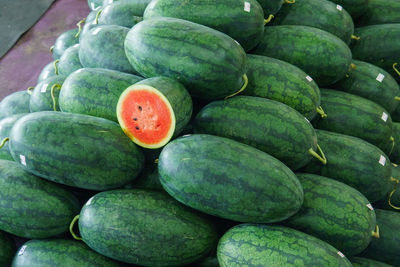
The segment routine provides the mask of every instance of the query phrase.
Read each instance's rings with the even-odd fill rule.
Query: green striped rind
[[[394,148],[392,142],[389,142],[388,147],[388,149],[393,147],[393,149],[389,156],[389,157],[391,161],[392,162],[396,164],[400,164],[400,123],[398,123],[394,122],[393,125],[392,129],[393,131],[392,135],[394,139]]]
[[[124,186],[125,189],[132,189],[136,188],[154,190],[160,191],[164,191],[164,190],[159,179],[158,169],[156,164],[151,164],[153,165],[149,165],[145,166],[145,167],[141,173],[135,181]]]
[[[117,25],[125,27],[130,28],[132,27],[143,19],[143,12],[148,3],[141,1],[117,1],[119,2],[112,3],[103,7],[100,15],[98,20],[99,24],[106,25]]]
[[[368,3],[366,12],[357,20],[357,26],[374,25],[381,24],[396,23],[400,23],[400,2],[396,0],[369,0]]]
[[[204,257],[214,248],[217,241],[217,234],[213,226],[209,221],[175,201],[165,193],[147,190],[133,189],[125,189],[99,193],[89,200],[80,211],[79,226],[80,233],[85,243],[94,250],[108,257],[129,263],[147,266],[171,266],[187,264]]]
[[[192,115],[193,107],[191,96],[182,84],[175,80],[167,77],[155,77],[143,80],[136,83],[132,88],[140,88],[140,85],[146,85],[154,88],[160,92],[166,97],[172,108],[174,113],[176,122],[175,129],[173,137],[177,137],[182,131],[188,123]]]
[[[370,244],[366,250],[361,254],[363,258],[364,257],[369,258],[380,261],[397,266],[400,261],[400,231],[399,233],[400,225],[400,214],[399,212],[376,209],[376,216],[380,231],[380,238],[373,238]]]
[[[144,14],[144,20],[159,17],[171,17],[190,21],[210,27],[226,34],[238,41],[245,51],[251,50],[259,43],[263,35],[264,29],[264,13],[262,8],[256,0],[245,0],[249,6],[247,10],[243,0],[227,0],[221,1],[217,0],[199,1],[175,0],[154,0],[147,7]]]
[[[102,6],[102,2],[104,1],[101,0],[88,0],[88,5],[91,10],[95,10],[97,8]]]
[[[201,134],[182,137],[171,142],[163,149],[159,158],[158,169],[161,183],[166,191],[176,199],[188,206],[214,216],[241,222],[258,222],[262,223],[282,221],[298,211],[303,201],[303,192],[299,181],[292,171],[277,159],[265,153],[247,145],[225,138],[210,135]]]
[[[201,133],[215,135],[232,139],[252,146],[271,155],[279,160],[292,169],[299,169],[308,163],[313,157],[309,150],[317,151],[317,138],[314,129],[310,123],[305,117],[295,110],[288,106],[279,102],[258,97],[242,96],[238,96],[229,99],[211,102],[198,113],[194,121],[194,133]]]
[[[391,172],[391,165],[388,157],[377,147],[361,139],[354,137],[326,131],[316,130],[319,145],[322,147],[328,162],[325,166],[319,161],[313,158],[310,162],[303,170],[306,172],[317,174],[335,179],[353,187],[359,191],[372,203],[383,198],[393,186],[390,182]]]
[[[283,0],[256,0],[259,2],[263,9],[266,17],[272,14],[273,15],[277,13],[281,8],[284,2]]]
[[[79,210],[79,202],[72,194],[55,184],[39,178],[25,171],[16,163],[12,161],[0,160],[0,229],[18,236],[28,238],[45,238],[54,236],[65,232],[68,228],[69,224],[73,217]]]
[[[394,188],[395,182],[392,182],[393,186],[390,190],[387,195],[374,204],[374,206],[380,209],[383,209],[392,211],[396,211],[396,209],[395,209],[389,205],[389,198],[390,194]],[[400,207],[400,191],[397,185],[397,188],[393,194],[390,199],[391,203],[396,207]],[[391,169],[392,167],[392,172],[391,176],[396,179],[400,181],[400,167],[397,165],[393,165],[392,163]]]
[[[54,111],[54,104],[53,99],[51,93],[51,89],[53,85],[57,84],[61,86],[66,78],[66,76],[62,75],[57,75],[48,78],[37,84],[33,90],[30,98],[29,105],[30,112],[47,111]],[[54,99],[55,97],[56,110],[59,111],[60,109],[58,101],[61,87],[54,87],[53,91]]]
[[[221,98],[237,92],[244,84],[243,76],[247,69],[246,65],[247,61],[246,55],[242,47],[230,37],[213,29],[187,21],[173,18],[155,18],[140,22],[129,31],[125,41],[125,48],[127,57],[136,70],[145,77],[164,76],[176,79],[184,85],[192,95],[210,99]]]
[[[347,76],[332,86],[333,88],[366,98],[382,106],[391,114],[398,106],[400,102],[394,98],[400,95],[400,91],[399,86],[394,78],[387,72],[381,68],[365,62],[354,60],[353,62],[357,68],[354,69],[350,68]]]
[[[394,266],[386,264],[382,262],[377,261],[365,258],[357,257],[351,257],[350,259],[353,266],[354,267],[394,267]]]
[[[326,118],[316,120],[313,122],[315,127],[319,129],[340,133],[357,137],[369,142],[384,150],[392,134],[392,121],[389,112],[379,105],[367,99],[351,94],[335,90],[327,89],[321,89],[321,104],[328,115]]]
[[[52,51],[53,56],[54,60],[60,59],[60,58],[66,49],[78,43],[79,43],[79,38],[75,37],[78,32],[78,29],[71,29],[61,34],[56,40],[54,44],[54,47]]]
[[[298,173],[297,175],[302,185],[304,192],[304,202],[299,212],[286,221],[287,225],[321,239],[327,242],[347,255],[355,255],[363,251],[368,245],[376,226],[375,212],[367,207],[369,201],[359,192],[355,189],[343,183],[322,176],[303,173]]]
[[[312,77],[316,81],[319,86],[324,86],[332,84],[344,77],[351,63],[352,54],[347,45],[339,38],[325,31],[315,28],[304,26],[282,25],[284,26],[277,26],[265,27],[264,36],[260,43],[252,53],[276,58],[292,64],[300,68]]]
[[[39,83],[44,80],[52,76],[58,75],[55,73],[54,62],[55,61],[53,61],[49,63],[43,68],[38,77],[38,79],[37,83]]]
[[[128,0],[103,0],[103,7],[105,7],[108,5],[118,3],[125,3],[134,5],[135,13],[140,15],[137,16],[143,16],[145,10],[147,6],[151,1],[152,0],[134,0],[136,1]]]
[[[60,109],[64,112],[68,112],[77,113],[101,117],[117,122],[116,107],[121,93],[129,86],[143,79],[138,76],[113,70],[97,68],[84,68],[74,72],[65,80],[60,93],[59,100]]]
[[[337,5],[330,1],[326,0],[296,0],[295,4],[290,4],[284,5],[276,15],[274,20],[274,24],[281,25],[301,25],[313,27],[326,31],[340,38],[346,43],[350,43],[352,35],[354,31],[354,26],[352,18],[346,10],[338,8]]]
[[[59,62],[57,65],[58,71],[60,75],[64,75],[67,76],[76,70],[77,70],[83,67],[82,66],[79,59],[79,49],[80,45],[76,44],[69,48],[65,50],[65,51],[61,57]]]
[[[400,43],[400,23],[396,24],[388,24],[374,25],[356,28],[354,34],[361,38],[358,40],[353,42],[352,47],[353,58],[371,63],[384,69],[388,72],[398,81],[400,81],[400,75],[394,71],[392,65],[396,63],[400,64],[400,45],[396,45]],[[400,66],[396,67],[400,68]]]
[[[314,118],[316,114],[316,108],[320,106],[320,91],[317,85],[307,74],[297,67],[286,62],[273,58],[248,54],[248,70],[246,74],[248,77],[249,82],[242,94],[247,95],[267,98],[281,102],[295,109],[310,120]]]
[[[124,45],[124,41],[129,29],[129,28],[116,25],[101,25],[91,29],[91,30],[84,35],[80,41],[79,58],[83,67],[90,68],[103,68],[130,73],[136,73],[134,69],[129,62],[125,54]]]
[[[45,111],[33,113],[25,116],[17,121],[11,130],[9,148],[14,159],[22,167],[28,171],[39,176],[52,181],[76,187],[95,190],[104,190],[119,187],[135,179],[143,167],[144,158],[142,152],[125,135],[117,123],[101,118],[78,114]]]
[[[217,256],[221,267],[268,266],[278,266],[287,267],[292,266],[301,267],[316,266],[337,267],[352,266],[345,256],[341,257],[338,250],[327,243],[317,238],[290,228],[280,226],[276,226],[249,224],[243,224],[230,229],[219,241],[217,252]]]
[[[6,138],[10,136],[10,131],[12,127],[18,119],[27,114],[28,113],[20,113],[22,114],[17,114],[4,118],[0,120],[0,142]],[[11,156],[8,144],[7,142],[0,150],[0,159],[9,160],[13,160],[12,156]]]
[[[0,231],[0,266],[10,266],[11,263],[16,249],[14,241],[7,233]]]
[[[25,113],[29,113],[30,111],[29,109],[30,95],[27,90],[23,90],[25,91],[21,91],[15,92],[5,97],[0,103],[0,119],[16,114]]]
[[[94,266],[117,267],[119,264],[108,258],[93,251],[83,243],[78,241],[63,239],[50,239],[48,240],[31,240],[25,243],[19,250],[15,256],[11,266],[16,267],[43,267],[66,266]]]
[[[331,1],[333,2],[340,5],[352,16],[353,20],[354,20],[359,17],[366,12],[368,3],[371,0],[335,0]]]

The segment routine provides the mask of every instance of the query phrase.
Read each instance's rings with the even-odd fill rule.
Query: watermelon
[[[251,53],[261,55],[272,57],[286,61],[300,68],[312,77],[319,86],[326,86],[334,83],[344,77],[351,63],[352,55],[350,50],[346,44],[339,38],[325,31],[313,27],[292,25],[276,26],[266,27],[263,38],[260,43]]]
[[[23,90],[25,91],[19,91],[12,93],[4,98],[0,103],[0,119],[16,114],[25,113],[29,113],[30,92],[27,90]]]
[[[357,26],[361,26],[381,24],[400,23],[400,2],[397,0],[369,0],[368,3],[366,12],[357,20]]]
[[[328,162],[325,166],[319,161],[314,159],[302,170],[305,172],[317,174],[335,179],[353,187],[360,192],[372,203],[385,197],[388,192],[392,190],[393,186],[390,181],[392,169],[389,159],[379,148],[361,139],[354,137],[327,131],[316,130],[318,142],[323,149]]]
[[[82,68],[70,74],[64,82],[61,89],[59,97],[59,103],[61,111],[66,112],[85,114],[103,118],[117,122],[116,108],[120,95],[126,88],[143,79],[138,76],[113,70],[97,68]]]
[[[296,173],[302,185],[304,192],[304,202],[299,212],[285,221],[288,226],[299,230],[319,238],[327,242],[347,255],[355,255],[363,251],[368,245],[373,235],[375,235],[376,221],[375,213],[373,208],[367,199],[357,190],[345,184],[335,180],[318,175],[303,173]]]
[[[247,84],[245,75],[247,68],[246,64],[247,60],[244,50],[235,40],[226,35],[208,27],[184,20],[172,18],[155,18],[142,21],[133,27],[126,36],[125,43],[125,51],[130,62],[137,71],[145,77],[164,76],[176,79],[186,87],[192,95],[208,99],[223,98],[244,89]]]
[[[7,233],[0,231],[0,266],[10,266],[16,249],[14,242],[14,240]]]
[[[341,6],[352,16],[353,20],[354,20],[359,17],[366,12],[368,4],[370,0],[333,0],[331,1]]]
[[[384,263],[369,259],[365,258],[357,257],[351,257],[350,260],[354,267],[395,267],[391,265],[389,265]]]
[[[29,104],[30,112],[46,111],[55,110],[53,111],[60,110],[58,102],[58,99],[61,87],[66,77],[67,76],[61,75],[57,75],[48,78],[37,84],[33,90],[31,95]]]
[[[136,14],[140,14],[137,16],[141,16],[142,17],[147,6],[151,1],[152,0],[103,0],[103,6],[105,9],[108,5],[118,3],[125,3],[130,5],[132,9],[134,9]]]
[[[183,85],[173,79],[165,77],[155,77],[143,80],[127,88],[120,96],[117,106],[117,115],[120,126],[125,133],[133,142],[142,147],[149,148],[158,148],[167,144],[172,137],[176,137],[184,128],[191,118],[192,112],[192,101],[191,97]]]
[[[165,190],[177,200],[190,207],[211,215],[239,222],[256,222],[264,223],[282,221],[298,211],[303,201],[303,192],[299,181],[292,171],[278,160],[268,154],[249,146],[227,138],[201,134],[196,134],[179,138],[171,142],[164,147],[159,158],[158,169],[161,183]]]
[[[261,266],[278,266],[282,267],[299,266],[305,267],[310,266],[339,267],[352,266],[346,257],[339,251],[327,243],[317,238],[293,229],[281,226],[262,225],[252,224],[243,224],[232,228],[220,239],[217,250],[217,256],[221,267]]]
[[[9,137],[11,128],[19,118],[26,115],[28,113],[20,113],[22,114],[17,114],[9,116],[0,120],[0,141],[2,141]],[[0,159],[9,160],[13,161],[13,159],[10,153],[8,144],[5,144],[0,150]]]
[[[354,94],[370,100],[380,105],[392,114],[399,105],[400,95],[400,91],[399,86],[394,78],[387,72],[381,68],[366,62],[354,60],[355,68],[350,68],[348,75],[332,86],[332,88]]]
[[[19,166],[32,173],[46,179],[63,184],[86,189],[99,190],[105,190],[119,187],[135,179],[143,167],[144,160],[143,153],[124,134],[117,123],[101,118],[85,115],[59,112],[44,111],[29,114],[21,118],[16,122],[11,130],[9,147],[14,160],[19,163]]]
[[[324,116],[320,108],[320,89],[310,76],[297,67],[286,62],[273,58],[248,54],[248,69],[247,74],[249,82],[242,94],[252,96],[262,97],[281,102],[293,108],[299,112],[309,120],[313,119],[318,112],[322,116]]]
[[[301,168],[311,160],[318,150],[317,139],[314,129],[310,123],[300,113],[286,105],[279,102],[258,97],[242,96],[238,96],[230,99],[211,102],[198,113],[194,121],[194,133],[199,133],[215,135],[232,139],[252,146],[271,155],[281,161],[286,165],[293,170]]]
[[[94,250],[108,257],[128,263],[132,263],[147,266],[170,266],[181,265],[193,262],[206,256],[214,247],[217,241],[217,234],[210,221],[172,199],[166,193],[139,189],[123,189],[98,193],[83,206],[79,218],[79,230],[84,242]]]
[[[129,29],[129,28],[116,25],[101,25],[91,29],[91,30],[84,35],[80,41],[79,58],[83,67],[90,68],[104,68],[130,73],[136,73],[126,57],[124,47],[124,41]]]
[[[388,72],[398,81],[400,81],[400,74],[394,70],[394,64],[400,64],[400,23],[396,24],[388,24],[374,25],[357,28],[355,30],[355,35],[359,36],[360,40],[353,42],[352,48],[353,58],[371,63],[382,68]]]
[[[67,76],[76,70],[77,70],[83,67],[82,66],[79,59],[79,48],[80,46],[81,45],[77,44],[72,46],[65,50],[65,51],[61,57],[60,60],[57,65],[59,74],[62,75]]]
[[[295,4],[291,5],[284,5],[276,15],[274,20],[274,24],[281,25],[301,25],[313,27],[326,31],[340,38],[346,43],[350,43],[351,37],[354,31],[354,26],[352,18],[346,10],[331,1],[325,0],[296,0]]]
[[[0,190],[1,194],[0,203],[0,229],[20,237],[31,238],[45,238],[54,236],[65,232],[68,228],[69,224],[73,217],[79,210],[80,206],[78,201],[72,194],[55,184],[42,179],[25,171],[16,162],[5,160],[0,160]]]
[[[383,198],[374,204],[377,208],[394,211],[400,209],[400,191],[398,190],[398,186],[400,179],[400,167],[396,164],[392,164],[391,169],[392,167],[391,181],[393,185],[393,187],[391,191]]]
[[[23,245],[15,256],[11,266],[15,267],[43,267],[66,266],[93,266],[116,267],[120,266],[118,263],[95,252],[81,242],[65,239],[50,239],[46,240],[31,240],[23,244]]]
[[[37,83],[39,83],[45,79],[49,78],[49,77],[57,75],[54,61],[53,61],[49,63],[43,68],[38,77],[38,79]]]
[[[144,1],[117,1],[119,2],[114,2],[110,4],[103,7],[100,15],[98,19],[99,24],[104,25],[117,25],[125,27],[130,28],[142,20],[143,12],[144,7],[148,5],[142,2]]]
[[[269,15],[273,15],[277,13],[281,8],[284,3],[289,3],[289,1],[279,0],[256,0],[259,2],[263,9],[266,16]],[[295,3],[295,1],[293,0],[292,3]]]
[[[78,43],[79,43],[79,35],[77,38],[78,30],[79,29],[71,29],[59,35],[55,42],[53,47],[51,49],[53,56],[54,60],[60,59],[60,58],[66,49]]]
[[[392,211],[389,211],[377,209],[375,210],[376,214],[377,223],[379,226],[380,235],[379,239],[373,238],[367,249],[363,251],[361,255],[364,257],[369,258],[393,265],[398,266],[400,259],[400,249],[399,251],[400,243],[400,213]]]
[[[144,14],[144,20],[159,17],[171,17],[190,21],[210,27],[228,35],[237,41],[247,51],[255,47],[260,41],[263,35],[264,29],[264,13],[262,8],[256,0],[227,0],[221,1],[217,0],[199,1],[175,0],[153,0],[147,7]]]
[[[379,105],[367,99],[348,93],[335,90],[325,89],[321,89],[321,104],[324,108],[325,112],[330,115],[326,118],[313,121],[316,128],[358,137],[373,144],[384,150],[392,134],[392,120],[389,112]]]

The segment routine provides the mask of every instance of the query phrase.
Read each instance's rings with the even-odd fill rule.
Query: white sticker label
[[[250,12],[251,6],[252,5],[248,2],[244,2],[244,11],[249,12]]]
[[[344,10],[343,9],[341,5],[337,5],[336,8],[340,11]]]
[[[91,197],[87,202],[85,205],[87,206],[90,205],[94,197]]]
[[[47,86],[42,86],[40,93],[41,91],[41,93],[45,93],[47,89]]]
[[[381,154],[379,161],[379,163],[383,166],[385,166],[386,160],[386,158],[382,155]]]
[[[310,122],[306,117],[305,119],[309,124]]]
[[[376,79],[377,81],[382,82],[385,77],[382,73],[379,73]]]
[[[385,122],[386,122],[388,118],[388,114],[384,112],[383,113],[381,119]]]
[[[367,208],[370,209],[372,212],[374,209],[370,203],[365,206],[369,207]]]
[[[342,252],[338,251],[337,254],[342,258],[346,257],[345,256]]]
[[[309,76],[306,76],[306,79],[310,82],[314,80]]]
[[[26,166],[26,157],[24,155],[20,155],[20,161],[22,165]]]
[[[26,245],[23,245],[19,251],[18,253],[19,257],[21,254],[22,256],[26,248]]]

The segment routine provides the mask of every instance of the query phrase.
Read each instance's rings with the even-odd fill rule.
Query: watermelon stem
[[[271,21],[274,17],[274,15],[270,14],[268,18],[266,19],[264,19],[264,25],[268,24],[270,21],[271,23]]]
[[[79,219],[80,215],[79,214],[75,216],[70,224],[70,227],[69,228],[70,232],[74,239],[79,240],[83,240],[82,238],[77,236],[73,231],[73,227],[76,221]]]
[[[95,20],[96,24],[99,24],[98,21],[100,15],[102,11],[102,9],[99,9],[98,14],[97,12]]]
[[[353,63],[350,64],[351,69],[355,70],[356,69],[356,65]]]
[[[360,41],[360,37],[359,36],[351,35],[351,39],[354,40],[358,41],[359,39]]]
[[[395,96],[394,98],[396,101],[400,101],[400,97],[399,96]]]
[[[245,74],[241,77],[243,77],[244,83],[242,87],[241,86],[240,90],[230,95],[225,97],[225,99],[231,98],[232,97],[240,93],[241,92],[247,87],[248,83],[248,78],[246,74]]]
[[[60,60],[58,59],[56,60],[55,60],[53,64],[56,76],[57,74],[58,76],[58,69],[57,64],[58,64]]]
[[[395,67],[399,64],[397,63],[398,62],[394,63],[392,67],[393,67],[394,71],[400,76],[400,71]]]
[[[3,139],[0,145],[0,149],[4,146],[7,141],[9,141],[9,138],[7,137]]]
[[[321,154],[321,156],[311,148],[309,149],[309,153],[313,156],[319,160],[325,165],[327,162],[327,160],[322,150],[318,144],[317,147],[319,151]]]
[[[326,118],[327,116],[327,114],[326,114],[321,106],[320,106],[316,108],[317,113],[321,115],[322,118]]]
[[[50,47],[50,51],[53,56],[53,53],[54,45]]]
[[[82,25],[80,25],[86,21],[86,18],[83,18],[83,19],[79,21],[76,25],[78,26],[78,31],[76,35],[75,34],[75,38],[78,38],[82,30]]]
[[[35,87],[30,86],[30,87],[27,88],[28,95],[29,93],[31,96],[32,92],[32,91]]]
[[[153,161],[155,162],[153,163],[158,164],[159,160],[158,158]]]
[[[295,0],[284,0],[284,4],[294,4],[295,2]]]
[[[54,111],[57,111],[56,106],[56,102],[54,94],[54,90],[57,86],[60,90],[61,89],[61,85],[59,84],[54,84],[51,88],[51,95],[53,102],[53,107]]]
[[[390,180],[392,182],[394,182],[394,187],[390,194],[389,195],[388,199],[388,203],[393,209],[400,210],[400,207],[398,207],[394,205],[391,203],[391,199],[394,193],[396,192],[397,186],[399,184],[399,180],[393,177],[391,177]]]
[[[390,140],[392,143],[391,149],[389,153],[388,152],[388,156],[390,156],[394,148],[395,144],[395,140],[393,136],[392,137],[391,135]]]
[[[379,227],[376,223],[376,226],[375,231],[372,231],[372,236],[376,238],[380,238],[379,229]]]

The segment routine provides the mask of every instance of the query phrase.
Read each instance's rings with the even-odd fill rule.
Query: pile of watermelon
[[[88,0],[92,12],[72,29],[59,36],[51,50],[54,60],[43,69],[35,86],[8,96],[0,102],[0,266],[6,266],[267,266],[400,266],[400,193],[397,189],[400,177],[400,121],[400,0],[207,0]]]

